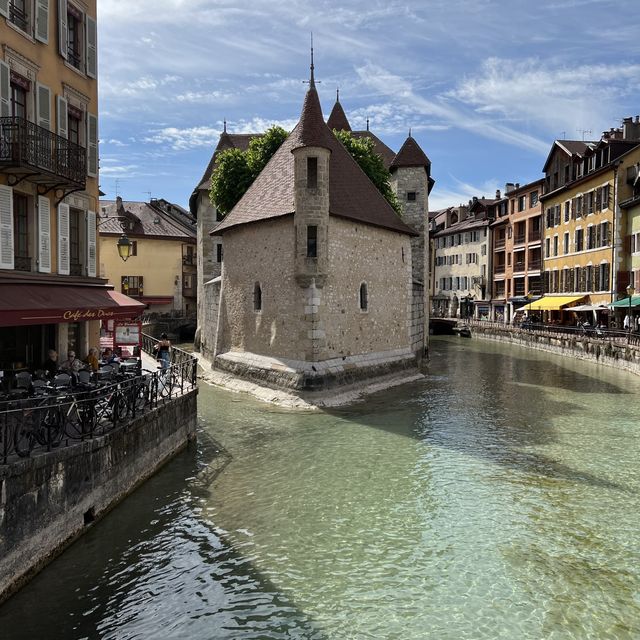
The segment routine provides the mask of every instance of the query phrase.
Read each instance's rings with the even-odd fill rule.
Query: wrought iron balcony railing
[[[31,257],[25,256],[16,255],[14,258],[14,270],[19,271],[23,271],[30,272],[32,267],[31,266]]]
[[[12,116],[0,118],[0,168],[5,170],[9,169],[16,174],[28,171],[28,176],[31,181],[60,186],[64,183],[82,189],[86,183],[86,153],[84,148],[26,119]]]

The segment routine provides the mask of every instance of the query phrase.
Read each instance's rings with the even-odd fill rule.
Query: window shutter
[[[51,130],[51,116],[50,93],[50,89],[46,86],[38,83],[36,92],[37,102],[37,124],[42,127],[48,130]]]
[[[11,102],[10,95],[11,97],[10,78],[10,66],[3,61],[0,61],[0,117],[6,117],[11,116]]]
[[[38,218],[39,222],[38,226],[39,232],[38,267],[39,272],[47,273],[51,273],[51,237],[50,214],[50,202],[48,198],[39,195],[38,200]]]
[[[89,77],[96,78],[97,76],[97,32],[96,21],[87,15],[86,18],[86,52],[87,57],[86,62],[86,73]]]
[[[46,44],[48,43],[49,23],[49,0],[36,0],[36,9],[35,32],[35,39]]]
[[[9,16],[9,0],[0,0],[0,15],[5,17],[6,18],[10,17]]]
[[[60,55],[66,60],[68,57],[68,44],[67,21],[67,0],[58,0],[58,29],[59,51]]]
[[[96,277],[96,264],[97,260],[96,251],[96,213],[93,211],[87,211],[87,275],[90,277]]]
[[[98,141],[97,118],[95,115],[87,112],[87,175],[91,177],[97,177],[98,169]]]
[[[58,273],[64,275],[70,275],[70,213],[68,204],[62,203],[58,205]]]
[[[67,100],[61,96],[57,96],[57,134],[65,139],[68,138],[68,119]]]
[[[14,245],[13,222],[13,191],[11,187],[0,185],[0,269],[14,269]]]

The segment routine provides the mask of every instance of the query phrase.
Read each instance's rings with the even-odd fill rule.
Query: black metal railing
[[[95,438],[127,425],[142,414],[154,409],[160,404],[169,402],[194,389],[196,385],[197,359],[193,356],[187,357],[179,356],[168,368],[155,371],[145,371],[140,375],[118,377],[104,384],[46,391],[36,395],[0,400],[0,464],[8,464],[18,459]]]
[[[9,21],[17,26],[24,31],[27,31],[29,24],[27,14],[19,7],[13,2],[9,3]]]
[[[16,255],[14,258],[14,269],[17,271],[24,271],[31,272],[31,258],[27,256],[20,256]]]
[[[0,118],[0,165],[15,168],[30,167],[70,182],[83,189],[86,182],[86,153],[84,148],[26,119],[12,116]]]

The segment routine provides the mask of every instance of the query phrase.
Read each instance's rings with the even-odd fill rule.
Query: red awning
[[[107,320],[112,319],[119,320],[136,318],[145,309],[145,305],[125,295],[105,287],[92,287],[28,284],[0,284],[0,326],[10,326],[72,322],[82,322],[103,319]]]

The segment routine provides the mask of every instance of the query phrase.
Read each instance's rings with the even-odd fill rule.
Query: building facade
[[[487,285],[491,266],[489,225],[492,220],[495,199],[475,198],[464,206],[453,207],[437,212],[433,220],[433,234],[434,262],[432,312],[435,316],[459,318],[471,317],[488,319],[490,315],[490,301],[491,287]]]
[[[96,1],[22,2],[0,2],[0,27],[2,34],[0,68],[0,369],[35,367],[44,360],[48,349],[56,349],[63,358],[71,348],[84,357],[89,347],[98,345],[100,319],[126,317],[137,312],[140,306],[114,294],[98,276],[99,252],[97,240],[98,180],[98,113]]]
[[[595,142],[555,141],[545,165],[545,194],[541,197],[544,214],[544,289],[546,293],[566,293],[593,305],[612,303],[620,295],[624,294],[630,278],[628,220],[619,203],[629,199],[633,193],[633,187],[627,183],[627,173],[640,159],[640,122],[627,118],[621,128],[605,132],[600,140]]]
[[[526,185],[507,183],[504,196],[494,204],[496,219],[491,225],[493,254],[492,271],[492,320],[508,323],[512,321],[516,310],[528,302],[532,296],[542,296],[542,223],[540,198],[543,187],[543,179]]]
[[[182,316],[195,316],[197,305],[196,222],[186,210],[163,199],[153,199],[149,202],[124,201],[119,198],[115,201],[101,200],[100,205],[101,224],[99,237],[100,251],[100,273],[116,290],[145,304],[149,313],[170,313]],[[116,242],[124,231],[132,244],[130,257],[125,263],[119,257]]]

